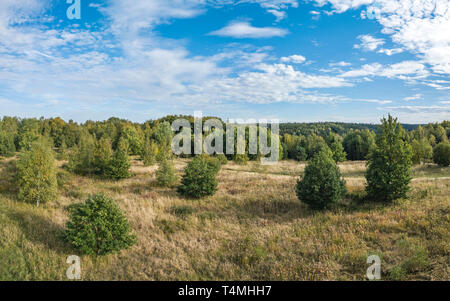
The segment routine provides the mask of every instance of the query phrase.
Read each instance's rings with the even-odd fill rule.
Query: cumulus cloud
[[[423,63],[416,61],[405,61],[387,66],[384,66],[378,63],[368,64],[363,65],[362,68],[348,71],[341,74],[341,77],[353,77],[376,76],[391,78],[408,79],[413,79],[426,78],[429,74],[429,73]]]
[[[356,44],[355,43],[354,48],[358,49],[362,49],[368,51],[373,51],[377,49],[377,48],[385,43],[384,40],[385,39],[374,38],[373,36],[369,35],[361,35],[357,37],[361,40],[361,44]]]
[[[319,5],[331,4],[337,13],[341,13],[351,9],[359,8],[364,5],[369,5],[376,2],[379,9],[380,15],[377,20],[383,27],[383,33],[391,36],[393,42],[402,45],[402,48],[418,55],[426,62],[432,66],[434,72],[439,73],[446,74],[450,73],[450,37],[448,33],[448,28],[450,28],[450,4],[448,0],[425,0],[419,1],[403,0],[314,0]]]
[[[282,37],[288,34],[288,30],[274,27],[254,27],[248,22],[235,21],[237,22],[232,22],[223,28],[212,32],[208,35],[213,35],[225,37],[242,38],[261,38]]]
[[[306,61],[306,58],[304,56],[300,55],[292,55],[288,57],[283,57],[282,56],[281,61],[285,63],[289,63],[300,64]]]

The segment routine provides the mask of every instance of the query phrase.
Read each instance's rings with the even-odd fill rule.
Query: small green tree
[[[14,139],[14,134],[6,132],[7,131],[0,130],[0,156],[11,157],[15,155],[16,149]]]
[[[218,183],[216,177],[218,170],[216,166],[208,160],[202,156],[197,156],[190,162],[186,168],[185,173],[182,178],[181,184],[178,188],[178,192],[183,195],[196,198],[201,198],[205,196],[215,195],[214,194],[217,190]]]
[[[418,164],[422,163],[425,164],[427,160],[431,158],[433,154],[433,150],[431,146],[426,138],[422,138],[418,140],[414,139],[411,144],[412,150],[413,157],[412,155],[412,160],[414,164]]]
[[[84,203],[75,204],[69,207],[69,220],[66,225],[65,240],[70,243],[73,247],[85,254],[92,254],[103,255],[115,252],[118,252],[131,246],[136,242],[136,237],[131,234],[131,228],[125,216],[113,199],[108,197],[103,194],[97,194],[89,197]]]
[[[94,154],[94,167],[95,165],[96,174],[103,176],[107,175],[111,162],[113,155],[112,146],[112,142],[107,138],[103,137],[98,141],[96,143]]]
[[[405,134],[403,129],[396,119],[389,115],[388,119],[382,118],[382,124],[379,128],[375,141],[375,146],[369,156],[366,174],[367,185],[366,189],[369,199],[376,200],[387,202],[404,197],[409,189],[409,184],[412,178],[412,173],[411,169],[412,161],[412,151],[410,145],[403,139]]]
[[[95,173],[96,169],[94,160],[95,144],[95,139],[89,133],[85,132],[80,136],[79,144],[73,147],[70,156],[69,155],[68,169],[73,172],[77,174],[84,175],[91,175]]]
[[[32,143],[29,149],[20,154],[20,158],[17,162],[17,175],[19,191],[19,199],[27,202],[39,204],[54,201],[57,197],[58,194],[55,162],[50,145],[46,141],[40,140]]]
[[[158,153],[158,148],[155,142],[154,141],[150,141],[150,139],[147,139],[144,145],[143,150],[141,154],[141,158],[144,164],[144,166],[150,166],[154,164],[155,164]]]
[[[124,139],[120,139],[116,150],[111,160],[105,173],[106,177],[113,180],[119,180],[128,178],[131,176],[129,170],[131,165],[129,160],[128,153],[128,142]]]
[[[346,190],[344,181],[338,167],[332,157],[332,151],[324,149],[310,160],[305,170],[303,178],[297,183],[296,189],[296,193],[299,199],[300,200],[308,205],[313,209],[319,210],[328,208],[333,204],[339,201]]]
[[[440,166],[441,166],[445,167],[450,165],[450,143],[446,142],[442,142],[436,146],[433,152],[433,161]]]
[[[178,180],[178,176],[172,159],[165,159],[165,160],[160,161],[158,170],[156,172],[156,176],[158,184],[163,187],[170,187],[174,185]]]

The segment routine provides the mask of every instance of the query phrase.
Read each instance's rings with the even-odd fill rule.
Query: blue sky
[[[450,1],[446,0],[142,0],[127,1],[116,0],[1,0],[0,6],[0,114],[24,117],[57,116],[78,121],[100,120],[115,116],[139,122],[172,114],[191,114],[200,110],[203,114],[236,119],[276,118],[282,121],[327,121],[376,122],[389,112],[405,123],[437,122],[450,119]],[[69,19],[66,10],[80,1],[81,19]]]

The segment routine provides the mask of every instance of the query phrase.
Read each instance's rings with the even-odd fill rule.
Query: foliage
[[[426,138],[421,138],[420,140],[414,139],[411,144],[413,157],[412,155],[412,160],[414,164],[418,164],[422,163],[425,164],[427,160],[432,158],[433,151],[432,146],[431,146]]]
[[[178,176],[172,159],[164,159],[159,163],[159,167],[157,171],[156,172],[156,176],[158,184],[163,187],[170,187],[174,185],[178,180]]]
[[[376,136],[376,144],[371,153],[367,165],[368,167],[366,173],[367,185],[366,189],[369,199],[387,202],[400,198],[406,197],[406,194],[409,189],[409,184],[412,178],[412,173],[411,169],[412,161],[412,153],[411,146],[404,141],[405,132],[400,124],[390,114],[387,119],[383,117],[382,123]]]
[[[433,161],[437,164],[441,166],[449,166],[450,164],[450,143],[446,142],[442,142],[436,146],[433,152]]]
[[[85,254],[89,254],[104,255],[125,249],[133,245],[136,240],[135,236],[131,234],[131,228],[125,216],[113,199],[108,197],[103,194],[97,194],[89,197],[84,203],[75,204],[69,207],[70,218],[66,225],[65,238],[73,247]]]
[[[158,153],[158,147],[154,141],[152,141],[148,138],[145,143],[141,154],[141,158],[143,162],[144,166],[150,166],[154,164],[155,164]]]
[[[346,190],[344,180],[343,180],[339,169],[332,157],[332,153],[328,151],[323,150],[310,160],[305,170],[303,178],[297,183],[296,190],[296,194],[301,201],[307,204],[313,209],[319,210],[329,208],[333,204],[339,201]]]
[[[363,130],[361,131],[357,130],[352,132],[345,136],[343,143],[344,149],[347,155],[347,160],[366,160],[371,148],[373,147],[374,141],[374,133],[367,130]]]
[[[53,201],[57,198],[58,192],[58,187],[54,157],[49,145],[46,141],[36,141],[31,144],[29,150],[25,150],[20,156],[20,158],[17,162],[17,167],[18,173],[17,175],[19,191],[18,198],[24,201],[38,204]]]
[[[120,139],[116,151],[115,151],[106,171],[105,172],[105,176],[110,179],[115,180],[119,180],[129,178],[131,175],[129,171],[130,167],[130,163],[128,155],[129,149],[127,141],[124,139]]]
[[[209,160],[202,156],[197,156],[189,163],[185,170],[185,173],[182,178],[181,184],[178,188],[178,192],[183,195],[195,198],[201,198],[205,196],[209,196],[213,195],[217,190],[218,183],[216,177],[218,171],[216,166]]]

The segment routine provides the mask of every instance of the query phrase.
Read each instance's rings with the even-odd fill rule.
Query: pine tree
[[[82,175],[93,175],[96,171],[94,159],[95,143],[95,139],[88,133],[86,132],[81,135],[78,145],[74,146],[71,153],[69,157],[69,161],[68,166],[69,170],[75,173]]]
[[[141,158],[143,162],[144,166],[150,166],[154,164],[155,164],[157,155],[158,155],[158,148],[155,142],[154,141],[150,141],[150,139],[147,139],[144,145],[143,150],[141,154]]]
[[[384,118],[376,136],[375,142],[375,146],[369,156],[368,167],[366,173],[367,186],[366,189],[369,199],[387,202],[400,198],[406,197],[406,194],[409,189],[409,184],[412,178],[412,173],[411,169],[412,161],[412,151],[410,145],[404,141],[404,131],[401,125],[389,114],[388,119]]]
[[[124,139],[120,139],[116,150],[105,174],[106,177],[113,180],[119,180],[131,177],[129,170],[131,165],[129,161],[128,152],[129,152],[128,148],[129,148],[127,141]]]
[[[297,183],[296,190],[297,195],[300,200],[308,205],[313,209],[319,210],[329,208],[333,204],[339,201],[346,190],[344,181],[337,165],[332,156],[332,152],[328,149],[323,149],[310,160],[305,170],[303,178]]]
[[[217,190],[218,183],[216,177],[218,171],[217,166],[208,161],[207,159],[202,156],[196,156],[188,165],[185,170],[185,173],[182,178],[181,184],[178,188],[178,192],[183,195],[195,198],[201,198],[205,196],[209,196],[214,195]]]
[[[97,141],[94,153],[94,164],[96,171],[97,174],[101,176],[105,176],[105,173],[106,174],[110,164],[113,156],[112,145],[111,141],[107,138],[103,137],[98,141]]]
[[[136,243],[136,236],[131,233],[132,229],[125,215],[114,200],[102,194],[96,194],[88,198],[85,203],[74,204],[69,207],[70,218],[66,225],[64,238],[68,242],[75,248],[85,254],[105,255],[111,253],[120,252],[120,250],[128,248]]]
[[[55,162],[50,145],[42,139],[32,143],[29,149],[20,154],[20,158],[17,162],[17,175],[19,191],[19,199],[27,202],[39,204],[54,201],[57,197],[58,193],[57,188],[57,183]]]
[[[165,159],[159,163],[159,167],[156,173],[156,176],[158,184],[163,187],[168,187],[172,186],[178,181],[178,177],[176,171],[173,161],[173,160],[169,159]]]

